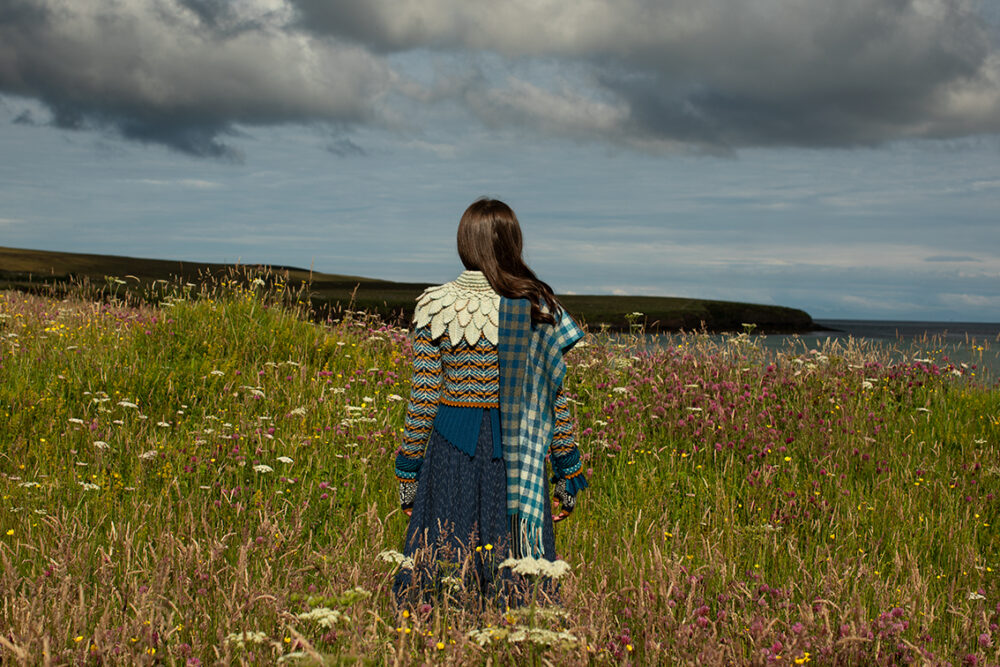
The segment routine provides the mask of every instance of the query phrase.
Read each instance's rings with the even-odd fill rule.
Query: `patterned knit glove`
[[[556,481],[553,494],[560,504],[562,509],[571,514],[575,506],[575,496],[567,492],[567,484],[566,479],[560,479]]]
[[[399,481],[399,495],[401,508],[405,510],[413,507],[417,491],[418,481],[406,481],[408,482]]]

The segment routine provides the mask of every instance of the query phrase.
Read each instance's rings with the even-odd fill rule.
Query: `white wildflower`
[[[386,398],[390,401],[397,402],[402,401],[405,399],[403,397],[397,394],[393,393],[394,394],[389,394]]]
[[[340,621],[350,622],[350,617],[337,610],[333,610],[326,607],[319,607],[307,612],[301,613],[297,615],[298,620],[315,621],[320,627],[330,628]]]
[[[611,390],[615,393],[621,394],[628,393],[629,389],[628,388],[623,386],[618,386],[620,387],[615,387]]]
[[[926,413],[930,413],[931,411],[932,410],[923,407],[919,407],[915,409],[916,411]]]
[[[243,648],[247,643],[257,644],[263,644],[269,639],[266,633],[258,631],[248,631],[250,632],[232,633],[225,638],[225,643],[231,643]]]
[[[169,428],[171,425],[170,423],[163,421],[158,421],[157,426],[165,428]]]
[[[571,644],[576,642],[577,638],[572,634],[567,631],[554,631],[543,628],[533,627],[528,628],[520,628],[516,630],[508,637],[508,641],[512,643],[517,643],[523,641],[529,641],[535,644],[546,646],[551,646],[555,644]]]
[[[397,563],[402,569],[409,569],[413,567],[413,559],[395,550],[387,550],[379,553],[378,558],[386,562]]]
[[[873,383],[867,380],[864,380],[861,384],[861,388],[864,390],[871,389],[874,387]]]
[[[282,463],[289,464],[293,463],[293,459],[287,456],[281,456],[277,458],[277,462],[278,461]]]
[[[306,408],[302,407],[298,407],[290,411],[289,415],[302,416],[306,416]]]
[[[362,398],[362,400],[365,404],[370,403],[374,402],[374,398],[367,396],[366,396]]]
[[[212,369],[214,370],[210,371],[209,375],[216,376],[223,376],[225,373],[223,371],[216,369]]]
[[[265,464],[258,464],[253,466],[253,471],[263,474],[273,472],[273,468]]]
[[[26,482],[22,482],[17,486],[21,487],[26,488],[40,487],[40,484],[36,482],[32,481],[27,481]]]
[[[529,556],[519,559],[509,558],[502,562],[499,567],[501,568],[510,567],[514,573],[526,575],[538,575],[545,576],[556,579],[562,577],[570,571],[570,566],[566,561],[562,560],[550,561],[543,558],[537,559]]]
[[[79,485],[86,491],[95,491],[100,489],[99,485],[93,483],[83,482],[79,482]]]
[[[975,601],[986,600],[985,596],[976,591],[970,591],[968,594],[967,599],[971,601]]]
[[[296,660],[305,659],[309,657],[309,654],[303,651],[295,651],[283,655],[278,658],[277,661],[278,664],[282,664]]]
[[[251,283],[252,286],[257,287],[264,287],[266,284],[264,280],[259,277],[256,277]]]
[[[914,358],[913,361],[917,363],[921,363],[930,364],[934,362],[930,359],[926,358]]]
[[[461,578],[450,576],[446,576],[441,579],[441,584],[449,590],[455,592],[459,591],[463,588],[463,583]]]
[[[687,407],[686,410],[692,412],[701,412],[704,410],[700,407]]]
[[[149,450],[138,455],[138,457],[143,460],[149,460],[157,457],[159,453],[155,450]]]
[[[139,406],[135,403],[125,400],[123,400],[118,403],[119,406],[131,409],[138,409]]]
[[[69,418],[67,422],[80,425],[84,425],[84,421],[81,419],[77,418]]]

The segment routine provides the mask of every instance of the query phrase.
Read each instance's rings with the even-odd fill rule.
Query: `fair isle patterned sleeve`
[[[557,496],[565,509],[572,510],[573,504],[572,499],[578,491],[588,487],[573,429],[573,419],[569,409],[569,403],[564,388],[560,386],[555,399],[555,424],[550,454],[550,460],[553,470],[553,481],[557,486]]]
[[[413,347],[414,351],[414,369],[411,393],[406,413],[403,439],[395,460],[395,473],[400,485],[400,501],[403,508],[411,507],[416,494],[417,481],[424,454],[438,407],[442,384],[441,354],[428,326],[416,329]]]

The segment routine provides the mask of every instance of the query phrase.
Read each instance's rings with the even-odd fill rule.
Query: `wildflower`
[[[350,617],[337,610],[333,610],[326,607],[319,607],[297,615],[298,620],[307,620],[314,621],[322,627],[329,628],[341,621],[350,622]]]
[[[438,643],[437,641],[436,647],[438,650],[442,650],[445,648],[445,644],[444,643],[439,641]]]
[[[171,426],[168,422],[162,421],[157,422],[157,426],[165,428],[169,428]]]
[[[84,423],[82,419],[76,418],[69,418],[67,422],[80,425],[83,425]]]
[[[266,633],[258,631],[245,631],[243,632],[228,634],[224,642],[234,644],[242,648],[248,643],[257,644],[262,644],[269,638]]]
[[[273,472],[273,468],[265,464],[258,464],[253,466],[254,471],[262,474],[267,473]]]
[[[93,442],[93,446],[100,450],[105,450],[110,448],[107,442],[98,440]]]
[[[281,456],[277,458],[277,462],[278,461],[282,463],[289,464],[293,463],[293,459],[287,456]]]
[[[91,483],[85,482],[79,482],[79,485],[86,491],[92,491],[100,489],[99,485]]]
[[[15,531],[13,530],[15,529],[8,529],[6,533],[7,536],[13,536]]]
[[[139,406],[135,403],[123,400],[118,403],[118,405],[125,408],[134,409],[138,409]]]
[[[968,594],[967,599],[971,601],[986,600],[985,596],[980,593],[976,591],[970,591]]]
[[[386,398],[390,401],[396,402],[404,400],[402,396],[392,393],[394,394],[389,394]]]
[[[569,572],[570,568],[569,564],[564,560],[549,561],[543,558],[536,559],[529,556],[524,558],[518,559],[509,558],[502,562],[499,567],[503,568],[507,567],[511,568],[513,572],[525,575],[540,575],[550,577],[554,579],[560,578]]]
[[[289,415],[300,416],[306,416],[306,409],[303,407],[299,407],[290,411]]]
[[[284,663],[309,657],[307,653],[303,651],[296,651],[285,654],[278,658],[277,663],[281,664]]]
[[[222,376],[225,374],[222,370],[215,369],[209,372],[209,374],[215,376]]]
[[[378,557],[382,561],[395,563],[406,569],[413,567],[413,559],[397,551],[391,550],[379,552]]]
[[[149,460],[157,457],[159,453],[155,450],[149,450],[138,455],[138,458],[145,460]]]

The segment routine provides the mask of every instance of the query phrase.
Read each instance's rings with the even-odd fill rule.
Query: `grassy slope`
[[[755,323],[760,331],[805,332],[814,328],[811,317],[805,311],[777,306],[672,297],[638,297],[599,295],[564,295],[559,297],[574,316],[594,327],[605,323],[615,330],[627,330],[629,326],[626,316],[640,311],[649,330],[675,331],[680,330],[739,331],[744,323]],[[0,247],[0,287],[27,289],[75,278],[85,278],[102,285],[106,276],[134,276],[145,282],[181,277],[185,280],[198,280],[205,276],[222,276],[232,268],[226,265],[15,249]],[[389,320],[408,321],[412,313],[414,299],[428,285],[421,283],[400,283],[359,277],[319,273],[291,267],[270,267],[285,275],[290,284],[308,283],[311,304],[319,311],[323,312],[352,304],[355,308],[378,313]]]
[[[405,332],[350,314],[334,326],[315,325],[253,291],[238,287],[179,291],[185,297],[137,307],[0,292],[0,653],[2,662],[72,664],[227,663],[271,664],[295,649],[316,656],[371,656],[389,663],[523,664],[533,659],[531,642],[512,641],[528,625],[569,632],[539,656],[554,664],[796,664],[995,664],[999,662],[1000,472],[1000,392],[979,386],[965,370],[949,367],[932,347],[906,356],[934,359],[890,365],[876,348],[827,346],[817,352],[768,353],[743,336],[718,344],[699,336],[680,337],[665,351],[600,340],[571,353],[568,382],[591,486],[574,515],[557,529],[557,548],[574,568],[562,584],[564,619],[514,617],[492,609],[485,618],[445,605],[407,615],[396,609],[388,590],[392,570],[377,554],[400,546],[405,523],[398,510],[391,464],[403,419],[412,353]],[[300,613],[328,607],[348,613],[327,629]],[[467,633],[489,623],[498,639],[482,649]]]

